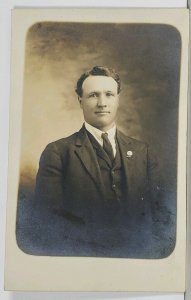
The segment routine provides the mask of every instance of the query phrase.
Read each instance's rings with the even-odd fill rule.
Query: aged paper
[[[10,147],[9,160],[9,176],[7,220],[5,288],[13,290],[92,291],[184,291],[185,283],[186,205],[186,139],[187,117],[188,11],[183,9],[177,10],[152,10],[92,9],[26,10],[13,10],[12,26],[13,30],[12,41],[12,66]],[[124,102],[122,110],[128,109],[125,126],[123,121],[126,115],[121,112],[118,123],[124,132],[128,125],[128,135],[151,142],[162,149],[158,151],[162,181],[168,185],[169,190],[166,205],[175,217],[170,219],[168,213],[162,225],[162,232],[167,231],[167,235],[152,235],[156,239],[149,248],[150,240],[145,240],[144,252],[135,244],[131,251],[121,255],[117,251],[112,255],[90,255],[88,251],[83,256],[80,252],[75,255],[64,250],[65,243],[49,245],[37,247],[33,242],[39,237],[34,235],[33,241],[29,236],[35,233],[28,226],[28,220],[31,216],[29,207],[22,209],[26,203],[23,199],[32,192],[40,154],[48,143],[69,135],[78,129],[83,120],[81,112],[77,107],[74,95],[70,91],[74,89],[80,70],[96,65],[111,63],[112,59],[114,68],[122,70],[121,75],[125,79],[123,97],[131,99],[127,108]],[[158,99],[155,108],[149,109],[153,106],[151,95]],[[105,40],[98,36],[99,29],[105,32]],[[126,48],[122,46],[122,36],[127,39]],[[130,67],[127,71],[122,67],[125,63]],[[152,66],[157,61],[158,65],[148,68],[149,62]],[[23,215],[27,208],[29,214]],[[127,155],[134,155],[131,150]],[[158,43],[154,49],[154,41]],[[63,60],[62,49],[65,55]],[[142,49],[141,53],[136,49]]]

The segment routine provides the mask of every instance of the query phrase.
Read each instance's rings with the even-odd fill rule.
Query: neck
[[[98,129],[103,132],[106,132],[115,126],[115,122],[113,122],[113,123],[107,126],[104,126],[96,127],[90,124],[92,126]]]

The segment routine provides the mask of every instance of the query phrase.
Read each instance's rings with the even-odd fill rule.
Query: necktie
[[[106,133],[102,133],[102,136],[101,134],[103,141],[103,148],[106,153],[108,156],[111,162],[113,162],[114,158],[113,150],[110,142],[108,138],[108,134]]]

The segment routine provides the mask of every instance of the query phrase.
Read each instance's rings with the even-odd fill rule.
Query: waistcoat
[[[124,168],[122,163],[121,154],[118,145],[117,138],[116,141],[116,155],[114,160],[112,163],[100,144],[96,140],[87,130],[87,134],[89,138],[97,157],[97,159],[100,169],[104,187],[104,193],[105,197],[104,207],[107,211],[107,214],[111,213],[111,214],[123,209],[124,205],[127,201],[127,189],[126,185]]]

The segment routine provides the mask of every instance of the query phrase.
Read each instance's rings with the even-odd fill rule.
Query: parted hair
[[[114,69],[103,66],[94,66],[93,68],[83,73],[78,80],[77,83],[75,90],[78,96],[82,97],[83,92],[82,87],[84,80],[90,76],[104,76],[111,77],[117,82],[118,88],[118,94],[120,93],[121,89],[121,84],[119,75]]]

